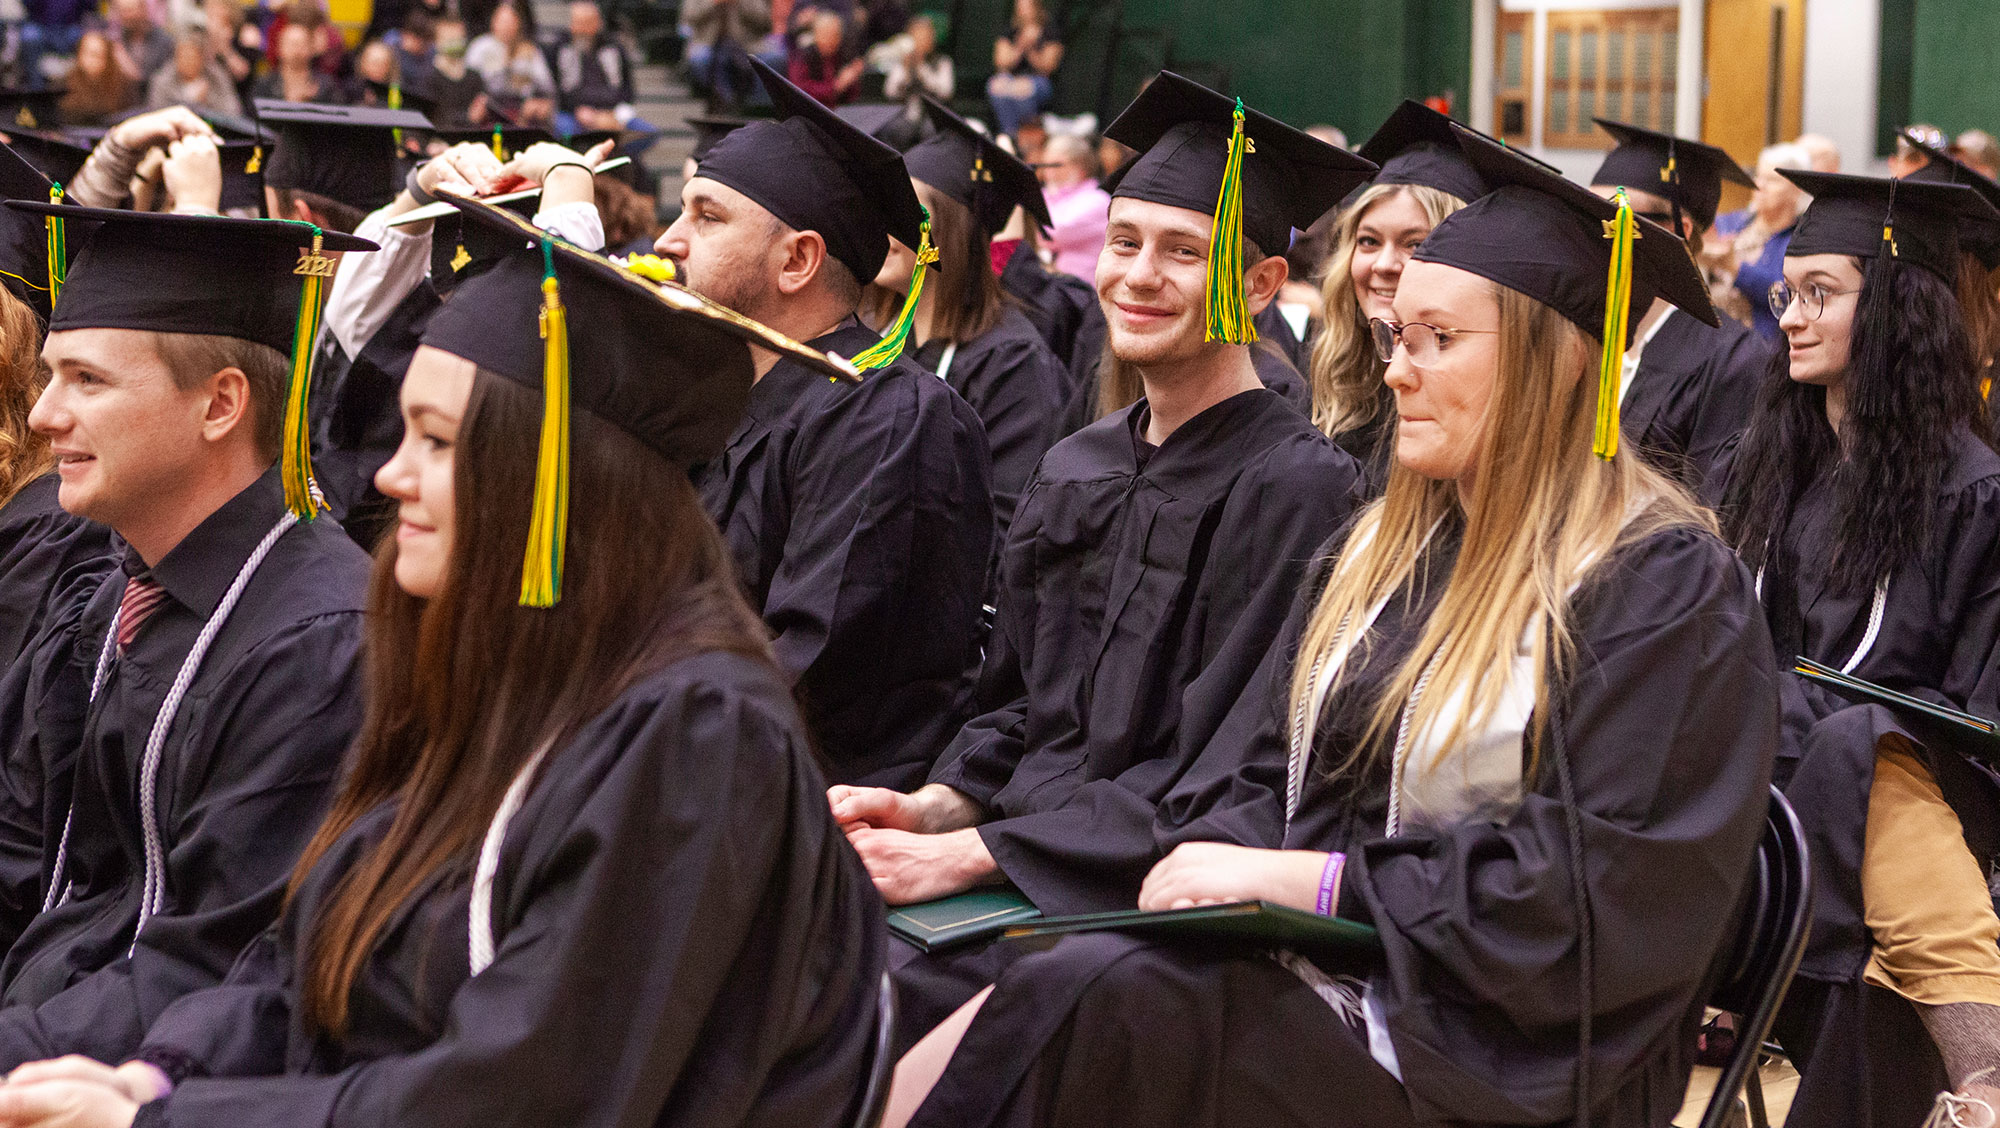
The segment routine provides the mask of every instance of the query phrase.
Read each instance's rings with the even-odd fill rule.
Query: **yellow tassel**
[[[302,277],[302,293],[296,321],[282,435],[280,469],[286,509],[303,520],[312,521],[325,504],[311,467],[311,433],[307,422],[314,349],[321,316],[323,288],[335,262],[322,255],[322,233],[315,225],[311,250],[303,254],[294,272]]]
[[[491,147],[495,158],[503,163],[507,161],[507,156],[501,127],[496,124],[492,132]]]
[[[519,603],[525,607],[552,607],[560,600],[567,525],[570,427],[569,414],[570,382],[565,309],[561,302],[550,242],[543,240],[545,270],[540,328],[544,343],[544,410],[539,443],[532,512]]]
[[[59,296],[65,278],[67,261],[65,220],[55,216],[45,217],[47,266],[50,298],[52,305]],[[49,193],[49,203],[57,205],[64,203],[64,191],[59,183],[51,182]]]
[[[255,175],[261,170],[263,158],[263,150],[261,144],[253,146],[252,154],[244,169],[245,175]]]
[[[908,294],[898,315],[880,342],[852,358],[853,365],[861,370],[886,367],[900,356],[911,334],[929,266],[939,262],[939,253],[930,240],[931,223],[927,208],[923,210],[919,245]]]
[[[1633,241],[1637,236],[1632,209],[1624,188],[1620,187],[1612,198],[1617,210],[1615,219],[1605,222],[1605,237],[1612,242],[1608,273],[1606,302],[1593,445],[1594,455],[1608,462],[1618,453],[1620,433],[1619,395],[1622,383],[1633,276]]]
[[[1259,339],[1247,310],[1247,299],[1243,287],[1242,170],[1244,155],[1252,148],[1245,134],[1245,109],[1239,97],[1233,113],[1233,125],[1225,169],[1217,201],[1208,256],[1205,341],[1219,340],[1232,344],[1252,344]]]

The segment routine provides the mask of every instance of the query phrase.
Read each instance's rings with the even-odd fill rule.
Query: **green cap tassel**
[[[566,312],[561,302],[551,242],[546,238],[541,242],[544,260],[543,303],[539,327],[544,341],[544,410],[540,436],[531,521],[525,557],[519,605],[530,607],[552,607],[560,600],[569,497],[570,391]]]
[[[912,331],[928,268],[939,261],[939,254],[930,239],[931,224],[929,210],[920,208],[923,214],[915,264],[907,297],[896,319],[878,343],[853,357],[851,363],[858,369],[872,369],[886,367],[899,357],[906,345]]]
[[[1620,392],[1622,383],[1633,279],[1633,241],[1639,236],[1626,190],[1620,186],[1612,199],[1617,209],[1615,218],[1604,222],[1605,237],[1612,242],[1609,266],[1595,424],[1592,450],[1598,458],[1609,462],[1618,454],[1620,433]]]
[[[1248,312],[1243,283],[1242,224],[1242,167],[1245,154],[1255,149],[1245,134],[1245,109],[1240,97],[1236,102],[1226,164],[1216,206],[1208,257],[1205,342],[1220,340],[1230,344],[1251,344],[1259,339]]]
[[[48,288],[52,305],[58,297],[65,278],[67,260],[65,219],[55,216],[47,216],[45,220],[47,232],[46,241]],[[49,190],[49,203],[60,206],[64,200],[64,191],[60,184],[52,181]]]
[[[322,254],[322,228],[308,224],[314,236],[310,250],[302,251],[294,273],[304,278],[295,328],[281,446],[280,470],[286,508],[301,520],[312,521],[326,503],[313,475],[308,410],[315,346],[321,318],[324,287],[333,274],[338,261]]]
[[[492,131],[491,148],[495,158],[504,164],[508,159],[501,126],[496,123]]]

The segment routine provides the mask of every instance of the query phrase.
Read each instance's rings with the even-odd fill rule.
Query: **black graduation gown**
[[[1359,468],[1271,391],[1254,389],[1216,405],[1184,424],[1155,450],[1140,437],[1148,415],[1143,401],[1066,439],[1046,456],[1002,552],[998,618],[980,685],[985,712],[961,729],[930,776],[979,802],[990,816],[979,832],[1002,871],[1047,913],[1124,908],[1154,859],[1151,829],[1155,808],[1211,734],[1185,724],[1184,696],[1233,700],[1277,630],[1314,551],[1359,505]],[[1249,661],[1222,667],[1215,662],[1238,638],[1254,641]]]
[[[184,1077],[168,1099],[145,1106],[136,1125],[424,1126],[836,1126],[851,1123],[866,1074],[883,953],[882,907],[865,872],[833,822],[783,676],[743,656],[711,653],[685,658],[639,681],[547,761],[505,836],[492,898],[494,962],[476,977],[469,974],[468,923],[473,856],[464,858],[396,917],[358,974],[343,1044],[307,1033],[296,1010],[305,936],[335,884],[387,827],[391,806],[366,815],[315,868],[279,925],[248,948],[223,985],[182,998],[153,1024],[138,1055]]]
[[[836,781],[910,789],[922,782],[933,758],[971,711],[971,686],[981,643],[981,610],[994,534],[994,507],[985,434],[976,411],[946,385],[907,358],[841,384],[782,359],[754,386],[745,418],[722,453],[695,473],[697,488],[732,552],[739,577],[771,630],[778,662],[796,681],[808,723]],[[851,357],[879,339],[856,321],[813,341],[812,347]]]
[[[1048,270],[1025,243],[1018,244],[999,276],[1002,291],[1020,303],[1022,311],[1058,358],[1072,371],[1065,384],[1074,385],[1074,362],[1079,350],[1101,348],[1106,323],[1093,288],[1085,281],[1070,274]]]
[[[1277,347],[1261,343],[1250,347],[1252,362],[1257,375],[1267,388],[1277,393],[1301,415],[1311,418],[1311,396],[1309,387],[1299,369],[1292,364]],[[1052,442],[1076,433],[1097,420],[1100,393],[1099,371],[1102,355],[1101,348],[1090,360],[1055,425],[1057,430]]]
[[[284,511],[275,467],[205,520],[151,570],[169,596],[137,632],[129,651],[112,663],[96,706],[87,706],[89,685],[127,574],[144,569],[134,555],[97,587],[69,633],[47,632],[30,661],[17,662],[0,693],[24,713],[21,735],[0,769],[0,940],[8,945],[0,970],[6,1008],[0,1011],[0,1068],[71,1051],[120,1061],[168,1002],[221,980],[239,951],[276,918],[290,869],[322,814],[360,716],[358,655],[369,560],[330,519],[301,523],[278,539],[219,633],[186,693],[161,757],[155,808],[166,854],[165,898],[128,959],[146,872],[138,780],[148,733],[194,639],[251,552]],[[39,911],[73,800],[66,868],[72,895],[52,911]]]
[[[992,488],[998,535],[1003,538],[1021,495],[1050,441],[1049,421],[1061,411],[1067,394],[1067,373],[1024,314],[1008,306],[997,326],[985,334],[956,348],[944,379],[977,413],[984,427],[991,458]],[[938,371],[947,343],[933,340],[915,353],[913,359],[928,370]]]
[[[314,470],[336,517],[363,548],[371,549],[393,521],[395,504],[374,489],[374,473],[392,457],[404,434],[400,409],[400,387],[430,317],[442,303],[427,278],[422,280],[394,307],[381,327],[352,359],[328,333],[314,383],[326,389],[318,426]]]
[[[0,670],[6,667],[26,649],[55,605],[74,592],[88,589],[93,581],[115,566],[110,529],[62,510],[58,501],[59,477],[52,472],[27,484],[0,509]]]
[[[1395,454],[1397,416],[1394,395],[1384,385],[1378,393],[1375,413],[1360,424],[1332,437],[1334,442],[1353,456],[1363,466],[1370,498],[1380,496],[1386,489],[1388,473]]]
[[[1309,364],[1309,357],[1306,343],[1293,329],[1290,322],[1285,318],[1277,301],[1273,300],[1252,320],[1260,341],[1265,341],[1274,345],[1299,372],[1305,371]]]
[[[1109,934],[1075,938],[1019,960],[1002,976],[913,1125],[1313,1124],[1569,1124],[1576,1108],[1579,919],[1571,894],[1569,824],[1549,756],[1516,810],[1382,837],[1387,797],[1386,764],[1357,786],[1310,772],[1298,817],[1281,832],[1286,693],[1312,594],[1300,602],[1232,720],[1264,750],[1207,781],[1218,808],[1194,813],[1203,823],[1248,829],[1248,843],[1348,853],[1337,912],[1377,927],[1385,949],[1382,966],[1326,969],[1367,975],[1404,1082],[1399,1088],[1371,1058],[1365,1040],[1302,982],[1266,959],[1163,947]],[[1574,602],[1575,672],[1555,693],[1555,731],[1573,771],[1593,931],[1591,1098],[1594,1123],[1665,1127],[1681,1107],[1693,1037],[1763,821],[1779,713],[1770,642],[1745,568],[1711,535],[1673,529],[1635,542],[1587,579]],[[1378,619],[1360,666],[1329,699],[1315,736],[1316,757],[1343,756],[1365,729],[1374,696],[1408,652],[1443,587],[1433,584],[1422,602],[1399,596]]]
[[[1909,738],[1923,752],[1925,743],[1880,707],[1858,705],[1783,671],[1786,711],[1780,773],[1807,835],[1814,871],[1813,932],[1779,1027],[1780,1037],[1805,1061],[1795,1124],[1916,1122],[1945,1080],[1927,1036],[1884,1043],[1879,1031],[1916,1025],[1910,1003],[1860,982],[1873,941],[1862,918],[1860,868],[1878,739],[1892,733]],[[1933,517],[1934,547],[1922,560],[1900,566],[1890,578],[1878,637],[1853,672],[1858,677],[1990,717],[2000,715],[2000,671],[1995,668],[2000,608],[2000,457],[1968,431],[1960,430]],[[1786,532],[1778,565],[1767,570],[1763,595],[1782,659],[1803,655],[1839,668],[1846,664],[1866,635],[1874,592],[1828,591],[1822,563],[1831,556],[1832,489],[1824,479],[1801,498]],[[1925,756],[1968,834],[1970,848],[1985,862],[2000,846],[2000,796],[1991,774],[1952,754]]]
[[[1751,329],[1727,317],[1720,328],[1710,328],[1680,310],[1671,310],[1641,354],[1640,363],[1621,406],[1621,427],[1626,440],[1642,451],[1650,463],[1692,490],[1700,487],[1732,442],[1746,427],[1776,347]]]

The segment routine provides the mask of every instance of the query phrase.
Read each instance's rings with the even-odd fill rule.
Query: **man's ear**
[[[793,296],[805,290],[818,278],[827,259],[827,249],[823,237],[815,231],[789,231],[779,238],[783,252],[777,284],[779,292],[787,296]]]
[[[219,443],[232,435],[243,433],[252,423],[253,408],[248,377],[239,367],[229,366],[218,371],[210,377],[207,384],[208,402],[202,421],[202,437],[212,443]]]
[[[1244,277],[1246,308],[1253,317],[1260,314],[1276,297],[1289,277],[1289,262],[1283,255],[1271,255],[1246,270]]]

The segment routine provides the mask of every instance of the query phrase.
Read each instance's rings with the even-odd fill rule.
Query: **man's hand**
[[[849,840],[861,857],[885,903],[895,905],[915,903],[959,893],[995,875],[999,869],[976,829],[965,829],[943,834],[920,834],[904,831],[859,827],[849,832]]]
[[[1241,901],[1265,900],[1308,911],[1316,910],[1319,880],[1329,855],[1315,851],[1259,849],[1219,843],[1190,842],[1181,844],[1153,867],[1141,887],[1138,908],[1153,911]]]
[[[215,136],[212,127],[185,107],[176,105],[128,118],[113,128],[108,136],[126,149],[139,151],[166,146],[185,137],[196,135]]]
[[[223,178],[219,153],[214,137],[207,134],[191,134],[169,143],[162,172],[165,186],[173,200],[175,210],[181,212],[219,212]]]
[[[914,793],[905,794],[891,789],[837,785],[829,789],[828,798],[833,815],[845,832],[864,827],[899,830],[924,834],[939,834],[973,826],[983,820],[984,811],[968,797],[945,784],[929,784]]]
[[[553,142],[542,142],[532,145],[499,169],[493,180],[493,189],[500,192],[511,191],[526,187],[543,185],[552,170],[563,165],[582,166],[581,171],[585,176],[607,157],[616,144],[615,140],[606,139],[582,154]]]
[[[477,142],[464,142],[452,146],[422,167],[418,174],[418,184],[428,193],[436,194],[441,191],[467,196],[484,194],[499,175],[503,165],[488,145]]]
[[[158,1096],[159,1090],[135,1071],[130,1075],[85,1057],[73,1056],[27,1064],[13,1071],[0,1086],[0,1128],[128,1128],[141,1104]]]

